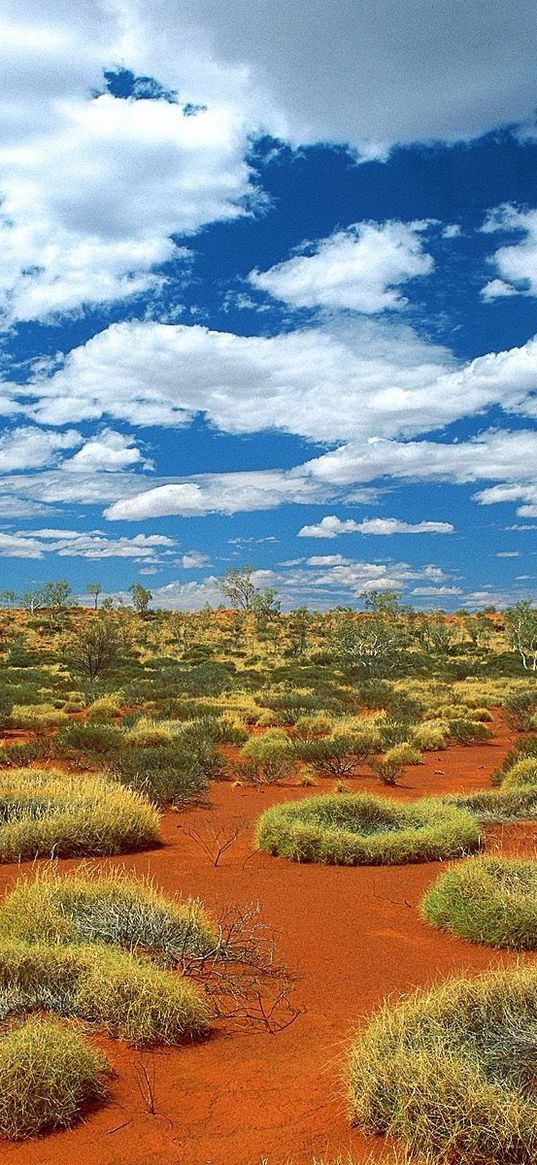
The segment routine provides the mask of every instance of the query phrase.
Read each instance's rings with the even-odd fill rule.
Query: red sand
[[[333,781],[321,781],[317,790],[282,788],[252,790],[219,783],[211,788],[211,806],[164,816],[162,849],[117,859],[112,863],[152,874],[164,891],[198,896],[217,914],[229,905],[259,902],[264,919],[277,931],[280,956],[297,975],[296,1003],[305,1010],[291,1027],[278,1034],[220,1031],[206,1042],[172,1050],[140,1053],[99,1037],[116,1071],[111,1102],[73,1131],[2,1148],[2,1160],[11,1165],[56,1165],[63,1159],[81,1165],[277,1165],[312,1165],[313,1158],[352,1154],[355,1162],[363,1162],[372,1149],[381,1161],[386,1149],[383,1140],[368,1142],[347,1123],[343,1076],[345,1052],[352,1030],[389,993],[396,995],[456,973],[515,963],[516,958],[439,934],[420,920],[417,908],[422,892],[438,876],[439,864],[357,869],[298,865],[251,852],[251,826],[265,805],[333,788]],[[501,726],[492,744],[427,755],[425,764],[408,770],[400,788],[382,791],[397,798],[488,787],[491,772],[502,760],[510,740]],[[249,825],[216,869],[183,830],[211,826],[231,827],[240,821]],[[534,854],[537,824],[488,829],[487,850]],[[138,1083],[141,1063],[154,1081],[157,1116],[147,1112]],[[0,867],[0,884],[7,889],[18,876],[17,866]],[[380,789],[377,783],[368,777],[351,782],[354,789]],[[75,862],[61,862],[63,869],[74,868]]]

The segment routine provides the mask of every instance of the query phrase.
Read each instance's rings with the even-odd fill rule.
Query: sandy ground
[[[208,806],[164,815],[161,848],[105,862],[152,875],[165,892],[200,897],[211,911],[219,915],[229,906],[259,904],[263,917],[277,933],[279,955],[297,976],[293,998],[303,1011],[291,1026],[276,1035],[262,1030],[241,1034],[225,1023],[205,1042],[172,1050],[141,1053],[98,1036],[116,1071],[110,1103],[72,1131],[2,1148],[1,1156],[6,1165],[58,1165],[59,1160],[79,1165],[271,1165],[312,1165],[313,1158],[351,1154],[358,1164],[372,1153],[381,1162],[386,1151],[384,1141],[367,1141],[347,1123],[344,1077],[345,1054],[353,1030],[385,996],[401,994],[450,975],[516,963],[516,957],[475,946],[431,930],[418,916],[419,898],[439,873],[439,864],[351,869],[293,864],[252,851],[252,827],[266,805],[333,788],[331,779],[313,790],[291,787],[251,790],[224,783],[212,785]],[[388,796],[409,797],[486,787],[512,740],[498,722],[492,744],[427,754],[424,765],[407,769],[400,788],[383,790]],[[487,850],[534,855],[537,823],[488,829]],[[245,828],[216,869],[185,830],[231,829],[240,822]],[[141,1073],[144,1068],[153,1084],[156,1114],[149,1112],[144,1099]],[[0,867],[1,890],[11,887],[19,872],[16,866]],[[353,789],[380,791],[371,777],[350,782]],[[77,863],[65,861],[61,868],[72,869]]]

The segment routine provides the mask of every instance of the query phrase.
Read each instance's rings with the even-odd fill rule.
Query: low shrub
[[[39,739],[27,742],[14,742],[0,747],[0,767],[13,767],[17,768],[31,765],[48,754],[50,749],[50,745],[49,741],[42,739]]]
[[[470,815],[438,799],[426,798],[410,804],[392,801],[366,794],[316,796],[288,804],[275,805],[264,812],[257,823],[256,834],[258,847],[268,853],[304,862],[309,861],[348,865],[369,864],[398,864],[464,856],[480,847],[479,827]]]
[[[406,743],[411,739],[414,728],[413,724],[407,721],[398,721],[387,718],[388,719],[378,721],[378,730],[380,734],[381,742],[381,746],[383,750],[389,749],[396,745]]]
[[[317,739],[297,742],[296,748],[298,756],[307,763],[316,774],[335,777],[341,777],[352,776],[373,750],[366,738],[361,738],[356,734],[335,732],[332,736]]]
[[[533,820],[537,818],[537,786],[527,786],[508,790],[486,790],[466,795],[448,795],[442,798],[443,802],[471,813],[478,822],[484,824],[497,824],[520,820]]]
[[[119,715],[121,711],[121,698],[119,693],[117,693],[95,699],[89,706],[87,712],[88,721],[92,723],[111,723],[115,717]]]
[[[70,1127],[89,1109],[107,1097],[105,1078],[109,1071],[108,1061],[100,1051],[89,1046],[78,1033],[49,1018],[34,1017],[0,1036],[0,1138],[14,1140],[33,1137],[45,1132]]]
[[[494,785],[499,785],[503,782],[505,775],[518,760],[527,757],[533,757],[537,758],[537,734],[533,734],[522,739],[519,739],[516,743],[507,753],[501,765],[492,773],[491,782]]]
[[[289,739],[285,733],[270,732],[261,736],[251,737],[241,750],[241,760],[247,763],[239,765],[238,774],[249,783],[276,783],[282,780],[291,778],[295,775],[297,767],[297,761]]]
[[[386,752],[384,759],[391,762],[404,766],[408,765],[415,766],[422,763],[422,759],[420,751],[407,741],[394,746]]]
[[[296,721],[294,727],[294,734],[296,738],[305,741],[314,740],[327,735],[333,731],[334,727],[334,718],[327,715],[326,713],[321,712],[301,715]]]
[[[47,871],[31,879],[21,878],[5,898],[0,911],[0,940],[10,938],[21,942],[69,945],[102,944],[123,947],[131,953],[145,954],[167,966],[178,965],[185,956],[205,955],[214,949],[218,940],[215,928],[198,900],[177,901],[164,897],[148,879],[127,876],[119,870],[100,877],[96,871],[66,876]]]
[[[122,746],[123,742],[123,735],[119,727],[100,723],[88,724],[77,721],[71,721],[59,734],[55,743],[55,747],[58,755],[75,759],[79,755],[100,757]]]
[[[67,777],[59,772],[23,769],[2,771],[0,782],[0,861],[6,862],[32,859],[38,856],[58,857],[63,856],[111,854],[147,847],[158,839],[159,816],[146,799],[101,777]]]
[[[445,872],[422,898],[421,911],[427,921],[439,929],[445,930],[476,943],[516,950],[537,950],[537,862],[530,860],[475,858]]]
[[[193,754],[173,743],[167,747],[151,747],[126,749],[112,754],[106,763],[105,774],[121,784],[145,796],[156,806],[180,806],[196,800],[207,788],[208,780],[203,763]]]
[[[428,720],[418,724],[412,729],[411,740],[415,747],[423,751],[431,751],[442,750],[447,747],[449,730],[447,724],[438,720]]]
[[[537,712],[537,685],[523,690],[516,691],[506,697],[503,704],[503,712],[505,720],[509,727],[517,731],[525,731],[530,729],[532,716]]]
[[[501,789],[506,790],[531,785],[537,785],[537,757],[528,757],[522,758],[516,762],[509,768],[505,774]]]
[[[153,749],[173,745],[173,733],[167,724],[157,722],[146,717],[140,717],[133,726],[125,734],[124,738],[125,744],[133,748],[149,748]]]
[[[491,731],[485,724],[468,719],[461,718],[459,719],[448,719],[448,725],[449,737],[451,741],[463,745],[468,745],[488,742],[492,737]]]
[[[69,719],[66,713],[50,704],[40,705],[14,705],[11,712],[10,720],[12,727],[38,732],[51,728],[60,728],[69,723]]]
[[[420,990],[396,1006],[387,1001],[357,1037],[349,1060],[349,1089],[353,1122],[376,1134],[383,1134],[401,1141],[411,1161],[425,1155],[428,1161],[452,1165],[533,1165],[537,1140],[537,1105],[535,1097],[535,1056],[537,1044],[537,967],[527,966],[509,971],[495,971],[475,979],[450,980],[428,991]]]
[[[80,1019],[96,1026],[110,1035],[136,1045],[175,1044],[204,1032],[207,1026],[207,1006],[196,988],[174,972],[160,969],[117,948],[94,944],[90,946],[29,944],[5,940],[0,943],[0,1019],[30,1010],[40,1010]]]

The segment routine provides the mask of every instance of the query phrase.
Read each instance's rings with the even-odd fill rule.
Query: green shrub
[[[146,717],[140,717],[132,728],[125,733],[124,739],[126,744],[134,748],[156,748],[173,744],[173,734],[168,725],[156,722]]]
[[[386,752],[384,759],[391,762],[404,766],[408,765],[413,766],[418,765],[423,762],[420,751],[407,741],[394,746]]]
[[[517,731],[527,731],[531,726],[531,718],[537,711],[537,684],[533,687],[512,693],[504,700],[503,707],[504,718],[509,727]]]
[[[67,714],[50,704],[40,705],[13,705],[10,720],[13,727],[37,732],[52,728],[60,728],[69,723]]]
[[[502,786],[503,791],[523,786],[533,785],[537,785],[537,757],[523,757],[510,767],[505,774]]]
[[[129,877],[119,870],[100,877],[96,871],[63,876],[48,871],[31,879],[20,878],[4,901],[0,910],[0,940],[11,939],[26,943],[39,943],[69,945],[102,944],[123,947],[131,953],[145,954],[167,966],[178,965],[185,956],[205,955],[214,949],[218,940],[214,926],[197,900],[176,901],[163,896],[148,879]]]
[[[537,786],[527,786],[505,790],[486,790],[466,795],[448,795],[442,798],[444,803],[464,810],[472,814],[479,823],[486,824],[493,824],[521,820],[532,820],[537,818]]]
[[[296,748],[298,756],[303,760],[319,775],[338,777],[352,776],[360,765],[369,756],[373,749],[366,737],[361,737],[357,734],[341,732],[336,732],[331,736],[313,740],[308,740],[297,743]]]
[[[428,720],[418,724],[412,729],[411,738],[412,743],[419,749],[425,751],[429,751],[442,750],[446,748],[448,743],[448,726],[441,721],[434,720],[430,721]]]
[[[307,713],[299,717],[294,726],[294,733],[296,738],[304,741],[314,740],[327,735],[334,729],[334,718],[327,715],[326,713],[321,712],[319,713]]]
[[[348,865],[369,864],[396,864],[436,860],[468,854],[480,846],[480,836],[478,826],[471,816],[437,799],[424,799],[410,804],[392,801],[366,794],[316,796],[296,802],[270,807],[258,820],[256,833],[258,847],[266,852],[299,861],[309,861]]]
[[[123,785],[145,796],[156,806],[172,805],[177,806],[187,804],[195,800],[206,790],[211,772],[207,774],[203,762],[194,754],[173,743],[167,747],[130,748],[111,754],[106,764],[105,774]]]
[[[349,1087],[353,1122],[374,1133],[400,1140],[412,1161],[424,1154],[429,1162],[445,1165],[533,1165],[537,1140],[537,1106],[535,1098],[535,1057],[537,1042],[537,967],[528,966],[512,971],[495,971],[474,980],[450,980],[428,991],[421,990],[396,1006],[387,1001],[356,1038],[349,1063]]]
[[[5,940],[0,943],[0,1018],[30,1010],[40,1010],[80,1019],[96,1026],[110,1035],[134,1044],[177,1044],[185,1038],[203,1033],[207,1026],[207,1006],[195,987],[177,974],[154,966],[116,948],[99,945],[88,946],[29,944]]]
[[[107,1090],[104,1077],[109,1073],[109,1066],[105,1056],[85,1042],[79,1034],[48,1018],[33,1017],[22,1025],[0,1035],[0,1138],[14,1140],[33,1137],[44,1132],[71,1127],[88,1109],[106,1098]]]
[[[422,914],[429,923],[473,942],[517,950],[537,950],[537,862],[529,860],[475,858],[448,871],[426,892],[421,904]]]
[[[492,734],[489,728],[485,724],[468,719],[451,719],[447,721],[450,740],[461,745],[468,745],[488,742],[492,738]]]
[[[31,765],[45,756],[49,753],[49,742],[43,739],[39,739],[23,743],[21,742],[14,742],[0,747],[0,767],[13,767],[17,768]]]
[[[55,744],[59,756],[74,757],[78,755],[100,757],[120,747],[123,743],[123,735],[119,727],[100,723],[88,724],[72,720],[59,734]]]
[[[0,862],[34,859],[38,856],[60,857],[65,856],[111,854],[144,847],[154,843],[158,837],[159,818],[152,806],[142,797],[100,777],[71,778],[59,772],[23,769],[3,771],[0,776]]]
[[[110,723],[121,711],[121,701],[120,694],[116,693],[96,699],[89,705],[87,713],[88,721],[92,723]]]
[[[270,784],[293,777],[296,772],[297,762],[289,739],[284,732],[277,735],[276,731],[261,736],[251,737],[241,750],[241,757],[246,763],[237,770],[241,776],[250,783],[266,783]]]
[[[503,782],[506,772],[520,759],[524,757],[533,757],[537,758],[537,734],[533,734],[525,738],[518,740],[514,746],[508,751],[501,765],[496,769],[491,778],[492,785],[499,785]]]

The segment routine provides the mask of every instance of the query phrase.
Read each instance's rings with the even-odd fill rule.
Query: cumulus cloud
[[[520,237],[517,242],[501,246],[494,254],[491,260],[496,268],[499,277],[487,283],[480,294],[488,301],[503,296],[511,296],[516,294],[537,295],[537,209],[522,210],[511,204],[505,204],[491,212],[482,229],[484,233],[514,233]]]
[[[398,288],[407,281],[430,273],[434,266],[433,258],[423,250],[422,233],[427,224],[423,222],[406,223],[395,221],[382,223],[365,222],[356,224],[308,247],[306,254],[297,255],[264,272],[252,271],[248,279],[257,288],[297,308],[325,308],[348,309],[366,314],[372,314],[404,308],[407,301]]]
[[[45,430],[31,426],[14,428],[0,436],[0,473],[8,473],[30,469],[36,469],[56,463],[64,452],[82,444],[83,439],[80,433],[74,430],[61,433],[53,430]]]
[[[304,526],[298,533],[297,537],[333,538],[342,534],[358,533],[368,535],[419,534],[451,534],[454,530],[453,524],[444,522],[426,521],[418,523],[410,523],[394,518],[383,518],[365,519],[359,522],[352,519],[342,520],[334,516],[326,516],[316,525]]]
[[[223,433],[249,433],[271,428],[293,433],[315,442],[364,441],[371,437],[410,437],[498,405],[506,412],[537,415],[537,338],[519,347],[485,355],[466,363],[457,362],[447,350],[422,339],[407,325],[360,319],[346,324],[317,326],[271,336],[243,336],[211,330],[206,327],[139,322],[114,324],[68,355],[59,369],[48,376],[38,372],[30,384],[6,386],[6,393],[38,423],[54,425],[111,417],[137,425],[187,425],[198,412]]]
[[[84,533],[70,530],[46,529],[34,530],[30,533],[16,532],[0,532],[0,554],[6,557],[42,558],[47,554],[56,554],[60,557],[79,557],[91,559],[101,559],[113,557],[155,561],[159,553],[175,546],[175,542],[167,536],[139,534],[132,538],[111,539],[99,531]]]
[[[184,569],[198,569],[209,565],[210,563],[209,557],[205,552],[194,550],[188,552],[181,557],[181,564]]]

